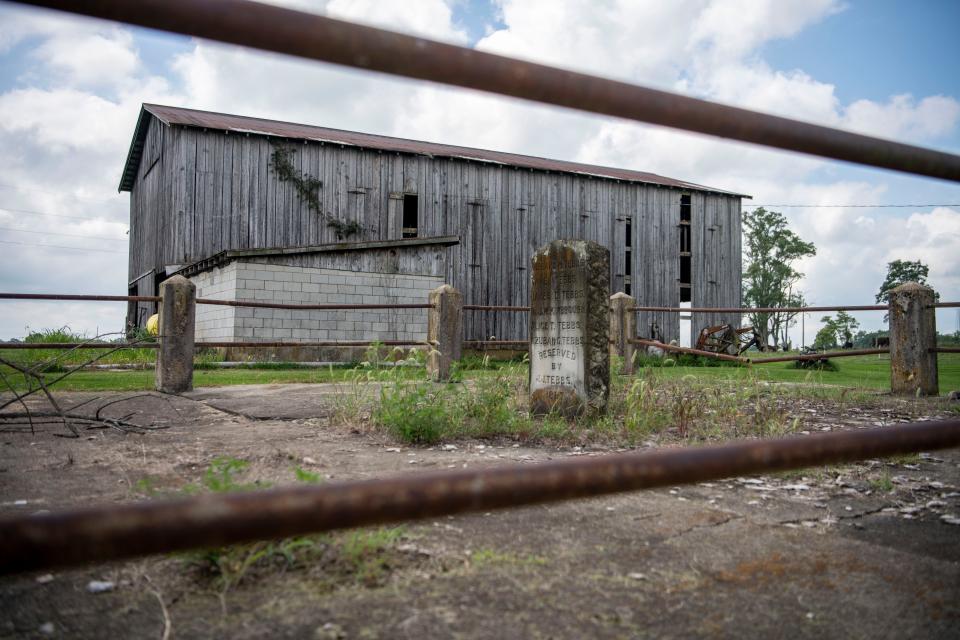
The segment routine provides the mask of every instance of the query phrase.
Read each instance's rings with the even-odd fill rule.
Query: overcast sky
[[[794,230],[817,246],[817,256],[802,263],[807,301],[817,304],[871,304],[891,259],[920,259],[930,265],[930,281],[946,300],[960,300],[960,186],[867,169],[662,129],[360,72],[0,3],[0,291],[126,294],[128,195],[116,191],[141,102],[153,102],[644,170],[754,196],[755,204],[854,205],[941,205],[904,207],[810,208],[772,207],[787,215]],[[550,0],[288,0],[286,5],[795,118],[960,153],[959,3],[808,0],[582,1]],[[90,334],[123,328],[124,305],[0,302],[0,340],[23,336],[30,329],[64,326]],[[960,315],[953,310],[938,313],[940,331],[957,331]],[[864,328],[880,328],[883,314],[857,314]],[[817,317],[807,317],[807,342],[812,341]]]

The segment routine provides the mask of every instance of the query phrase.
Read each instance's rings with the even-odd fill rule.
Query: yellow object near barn
[[[148,320],[146,324],[146,329],[149,334],[153,336],[158,336],[159,314],[153,314]]]

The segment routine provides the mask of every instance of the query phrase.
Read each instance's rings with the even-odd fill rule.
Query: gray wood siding
[[[741,224],[739,200],[708,194],[692,194],[692,258],[693,262],[692,303],[693,307],[736,307],[740,305],[741,287]],[[704,327],[730,323],[737,328],[741,325],[739,314],[710,313],[706,314],[694,314],[691,325],[694,343],[700,331]]]
[[[176,229],[172,227],[172,218],[168,215],[172,208],[171,169],[172,163],[167,151],[167,136],[169,129],[152,119],[145,139],[142,159],[130,196],[130,215],[128,269],[128,294],[150,296],[157,295],[159,253],[162,248],[175,240]],[[127,322],[135,326],[143,326],[149,316],[157,311],[156,303],[139,302],[128,306]]]
[[[446,280],[463,292],[466,303],[526,306],[529,300],[530,258],[538,247],[556,238],[581,238],[595,241],[611,249],[611,291],[622,291],[627,268],[624,249],[627,216],[632,218],[634,258],[631,273],[633,294],[642,305],[675,306],[679,304],[679,221],[680,191],[664,187],[455,159],[382,152],[329,143],[284,141],[295,152],[291,159],[300,170],[323,181],[318,194],[324,216],[361,223],[365,231],[345,241],[397,239],[401,236],[403,193],[418,195],[419,236],[458,235],[462,242],[439,255]],[[152,118],[146,142],[150,151],[146,152],[131,195],[130,279],[154,267],[160,274],[166,265],[184,265],[225,250],[337,243],[335,231],[297,195],[294,185],[280,182],[271,166],[271,138],[161,124]],[[740,198],[693,192],[693,301],[696,306],[738,305],[740,296]],[[515,339],[528,336],[526,313],[466,312],[465,327],[468,339],[490,338]],[[639,313],[638,333],[648,336],[651,323],[656,322],[666,340],[679,338],[677,314]],[[144,176],[153,156],[161,158],[149,175]],[[697,315],[694,332],[710,319]],[[436,264],[420,266],[421,272],[434,272]]]

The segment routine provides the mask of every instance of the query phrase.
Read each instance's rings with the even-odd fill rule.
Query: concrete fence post
[[[427,372],[433,381],[450,381],[453,362],[461,360],[463,341],[463,305],[462,294],[451,286],[445,284],[431,291],[428,300],[431,307],[428,311],[427,339],[430,346],[427,359]]]
[[[913,282],[902,285],[890,291],[889,305],[891,379],[891,393],[905,395],[930,395],[935,396],[939,394],[937,361],[936,346],[936,330],[935,309],[930,307],[935,301],[933,289]]]
[[[192,282],[182,276],[176,275],[160,283],[160,295],[162,299],[159,306],[159,347],[157,355],[155,386],[157,391],[174,394],[191,390],[193,386],[193,363],[195,339],[195,313],[196,287]]]
[[[634,361],[635,345],[628,341],[636,338],[636,315],[632,308],[636,306],[636,300],[623,292],[619,292],[610,297],[610,346],[611,354],[620,356],[623,360],[622,374],[632,375],[634,371]]]

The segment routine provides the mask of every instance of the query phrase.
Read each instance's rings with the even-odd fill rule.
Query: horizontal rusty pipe
[[[382,309],[429,309],[433,306],[427,303],[393,304],[386,303],[380,304],[289,304],[265,302],[224,300],[199,298],[195,302],[201,305],[212,305],[238,307],[244,307],[278,309],[309,310],[359,310]]]
[[[841,351],[817,353],[813,354],[781,356],[767,358],[751,359],[751,364],[758,364],[797,361],[812,361],[834,358],[869,355],[888,354],[890,349],[882,348],[884,349],[865,349]]]
[[[49,349],[113,349],[126,348],[137,349],[142,348],[151,349],[155,349],[159,347],[158,343],[98,343],[94,342],[74,343],[14,343],[4,342],[0,344],[0,350],[26,350]]]
[[[400,304],[286,304],[267,302],[239,301],[198,298],[195,303],[206,305],[303,310],[356,310],[379,309],[428,309],[432,306],[426,303]],[[44,300],[67,301],[98,301],[121,302],[161,302],[161,296],[120,296],[96,295],[51,294],[0,293],[0,300]]]
[[[462,306],[464,310],[483,311],[519,312],[528,312],[531,308],[528,306],[507,306],[485,305],[466,304]]]
[[[663,343],[658,341],[642,339],[631,339],[627,341],[632,344],[659,348],[666,351],[694,355],[745,364],[749,364],[749,359],[744,358],[727,354],[723,354],[702,350],[677,346]]]
[[[251,342],[220,342],[204,341],[195,343],[196,348],[228,348],[232,347],[253,348],[298,347],[306,348],[319,347],[369,347],[375,344],[383,346],[408,346],[427,345],[427,340],[379,340],[377,341],[305,341],[301,342],[291,341]]]
[[[306,341],[302,342],[292,341],[238,342],[196,341],[195,348],[222,348],[233,347],[256,348],[295,347],[365,347],[377,344],[385,346],[406,346],[427,345],[425,340],[381,340],[377,341]],[[47,349],[99,349],[140,348],[155,349],[159,347],[159,343],[0,343],[0,350],[15,350],[22,349],[26,350]]]
[[[743,314],[752,313],[789,313],[839,311],[886,311],[890,308],[886,305],[849,305],[847,306],[815,307],[778,307],[756,308],[724,307],[713,308],[703,307],[684,308],[680,307],[662,307],[642,306],[628,307],[628,311],[658,312],[669,313],[739,313]]]
[[[937,347],[930,350],[931,352],[940,353],[960,353],[960,347]]]
[[[938,302],[931,305],[930,304],[930,308],[960,308],[960,302]]]
[[[170,500],[106,506],[0,519],[0,574],[49,569],[193,548],[212,547],[243,542],[551,502],[718,479],[754,473],[764,473],[960,446],[960,420],[947,420],[703,447],[690,447],[523,465],[405,475],[395,477]]]
[[[66,301],[90,301],[113,302],[161,302],[160,296],[122,296],[100,295],[56,294],[5,293],[0,293],[0,300],[43,300]]]
[[[960,182],[960,156],[716,103],[590,75],[323,17],[319,15],[243,0],[17,0],[24,4],[40,6],[340,65],[467,88],[595,113],[856,163]]]

